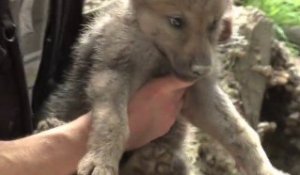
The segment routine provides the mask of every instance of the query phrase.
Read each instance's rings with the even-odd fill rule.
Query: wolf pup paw
[[[117,175],[118,173],[117,166],[113,165],[110,165],[102,159],[105,159],[103,156],[101,161],[101,155],[93,153],[87,153],[83,159],[81,161],[78,168],[78,171],[77,175]]]
[[[50,117],[52,118],[48,118],[43,120],[39,122],[37,128],[34,132],[35,133],[37,133],[51,129],[62,125],[66,123],[65,122],[54,117]]]

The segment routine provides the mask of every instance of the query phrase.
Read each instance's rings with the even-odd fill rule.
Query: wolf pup
[[[227,6],[226,0],[117,0],[102,9],[82,35],[74,50],[74,59],[72,67],[67,73],[65,82],[51,95],[40,114],[41,119],[38,128],[49,128],[72,120],[76,117],[91,110],[93,125],[89,140],[89,150],[79,164],[78,175],[119,175],[119,163],[124,151],[124,144],[129,134],[127,119],[127,106],[130,97],[147,82],[155,77],[174,73],[178,78],[188,81],[197,81],[186,93],[184,108],[182,114],[194,125],[207,132],[221,143],[231,154],[248,175],[277,175],[281,173],[272,166],[262,147],[258,136],[237,111],[227,96],[219,86],[216,76],[214,54],[221,28],[222,18]],[[172,175],[177,174],[184,175],[189,173],[179,154],[181,141],[184,136],[184,122],[178,121],[167,135],[140,149],[129,158],[139,158],[138,154],[146,154],[152,149],[158,153],[148,155],[149,160],[153,162],[134,167],[124,167],[124,172],[131,175],[151,174]],[[167,152],[167,157],[158,158],[161,150]],[[143,163],[136,161],[135,165]]]

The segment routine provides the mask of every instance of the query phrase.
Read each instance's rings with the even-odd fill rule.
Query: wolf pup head
[[[218,42],[222,23],[223,25],[222,18],[228,5],[227,0],[132,0],[137,16],[138,22],[142,31],[169,60],[173,68],[175,74],[180,78],[186,80],[194,80],[210,72],[212,66],[214,49]]]

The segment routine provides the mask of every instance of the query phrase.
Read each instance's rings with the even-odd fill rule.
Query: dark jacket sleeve
[[[16,26],[13,21],[11,15],[10,11],[8,7],[8,0],[1,0],[0,3],[0,140],[7,140],[23,136],[31,133],[32,131],[31,113],[29,103],[25,78],[22,57],[20,51],[16,34]]]

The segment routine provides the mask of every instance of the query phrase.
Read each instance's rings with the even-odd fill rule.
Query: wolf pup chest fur
[[[258,136],[255,132],[240,115],[234,107],[228,97],[219,86],[215,74],[214,50],[222,30],[222,19],[228,3],[226,0],[117,0],[102,9],[83,33],[78,43],[74,48],[74,61],[72,67],[67,73],[65,82],[50,96],[39,116],[40,120],[38,128],[40,130],[56,126],[71,120],[87,111],[91,111],[93,125],[89,139],[89,147],[88,151],[78,166],[78,175],[115,175],[120,174],[143,175],[163,175],[176,174],[185,175],[189,173],[184,159],[181,155],[181,141],[184,137],[185,123],[181,120],[176,123],[167,135],[134,152],[125,165],[119,167],[119,163],[124,151],[124,144],[128,137],[129,133],[127,121],[127,105],[132,94],[149,80],[154,77],[163,74],[174,74],[179,78],[186,81],[197,81],[186,94],[185,105],[182,113],[191,123],[205,131],[219,141],[231,154],[248,175],[278,175],[282,173],[273,168],[262,147]]]

